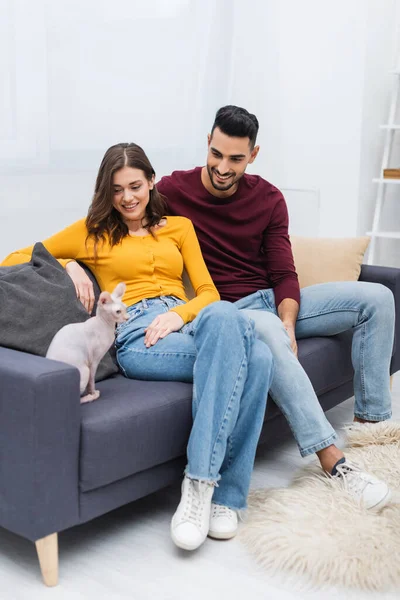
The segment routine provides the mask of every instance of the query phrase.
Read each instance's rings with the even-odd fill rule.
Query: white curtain
[[[334,3],[318,0],[121,0],[0,0],[0,258],[15,248],[44,238],[86,213],[100,160],[108,146],[120,141],[133,141],[143,146],[159,175],[205,163],[206,141],[217,108],[228,103],[244,106],[259,117],[261,152],[251,169],[283,189],[288,201],[293,233],[308,235],[356,235],[366,196],[380,152],[379,123],[384,122],[390,81],[387,76],[393,56],[397,0],[338,0]],[[375,133],[376,144],[364,143],[362,135],[368,127]]]
[[[217,108],[228,102],[230,81],[233,27],[232,3],[228,0],[0,0],[0,257],[20,245],[40,239],[86,214],[100,160],[108,146],[121,141],[135,141],[145,149],[158,175],[204,163],[206,150],[206,136]]]

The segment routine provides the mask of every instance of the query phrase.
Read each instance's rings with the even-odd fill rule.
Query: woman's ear
[[[149,188],[151,191],[154,187],[155,183],[155,176],[154,174],[149,182]]]

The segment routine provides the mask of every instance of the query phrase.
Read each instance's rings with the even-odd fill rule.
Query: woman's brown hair
[[[88,236],[94,238],[94,253],[96,258],[98,243],[107,237],[111,246],[118,244],[129,232],[128,226],[124,222],[120,214],[113,206],[113,177],[115,172],[125,167],[129,167],[142,170],[148,182],[155,176],[155,172],[143,149],[135,143],[119,143],[109,148],[106,152],[100,166],[96,181],[94,194],[86,220]],[[165,214],[166,206],[163,198],[155,186],[150,192],[150,198],[146,208],[145,218],[146,222],[143,226],[154,236],[153,229],[160,221]]]

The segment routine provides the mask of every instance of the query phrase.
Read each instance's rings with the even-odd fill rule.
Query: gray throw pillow
[[[36,243],[33,250],[31,261],[25,264],[7,267],[0,267],[0,345],[10,348],[38,355],[45,356],[51,341],[57,331],[66,324],[86,321],[90,317],[77,297],[74,285],[65,270],[41,243]],[[99,364],[96,376],[97,381],[104,379],[119,371],[108,352]]]

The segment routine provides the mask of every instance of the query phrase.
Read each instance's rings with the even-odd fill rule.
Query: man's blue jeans
[[[301,290],[301,302],[296,327],[296,339],[317,336],[330,336],[354,328],[352,347],[352,361],[354,369],[355,416],[370,421],[387,420],[391,415],[391,405],[389,368],[393,348],[395,315],[393,293],[384,285],[362,282],[337,282],[311,286]],[[268,345],[274,358],[274,375],[270,390],[270,394],[287,419],[300,450],[301,455],[305,456],[331,445],[336,437],[333,429],[326,418],[307,375],[292,352],[288,335],[277,313],[273,289],[259,291],[236,302],[236,306],[254,321],[258,337]]]
[[[192,323],[187,324],[178,332],[170,334],[148,349],[144,344],[145,329],[156,316],[184,302],[168,295],[163,297],[144,300],[128,308],[129,320],[118,326],[116,334],[117,360],[125,376],[138,379],[184,381],[193,382],[193,423],[187,450],[187,475],[194,479],[219,482],[214,491],[213,502],[237,509],[245,508],[256,449],[263,423],[267,397],[272,375],[272,356],[267,346],[255,337],[254,324],[232,304],[227,302],[216,302],[203,309]]]

